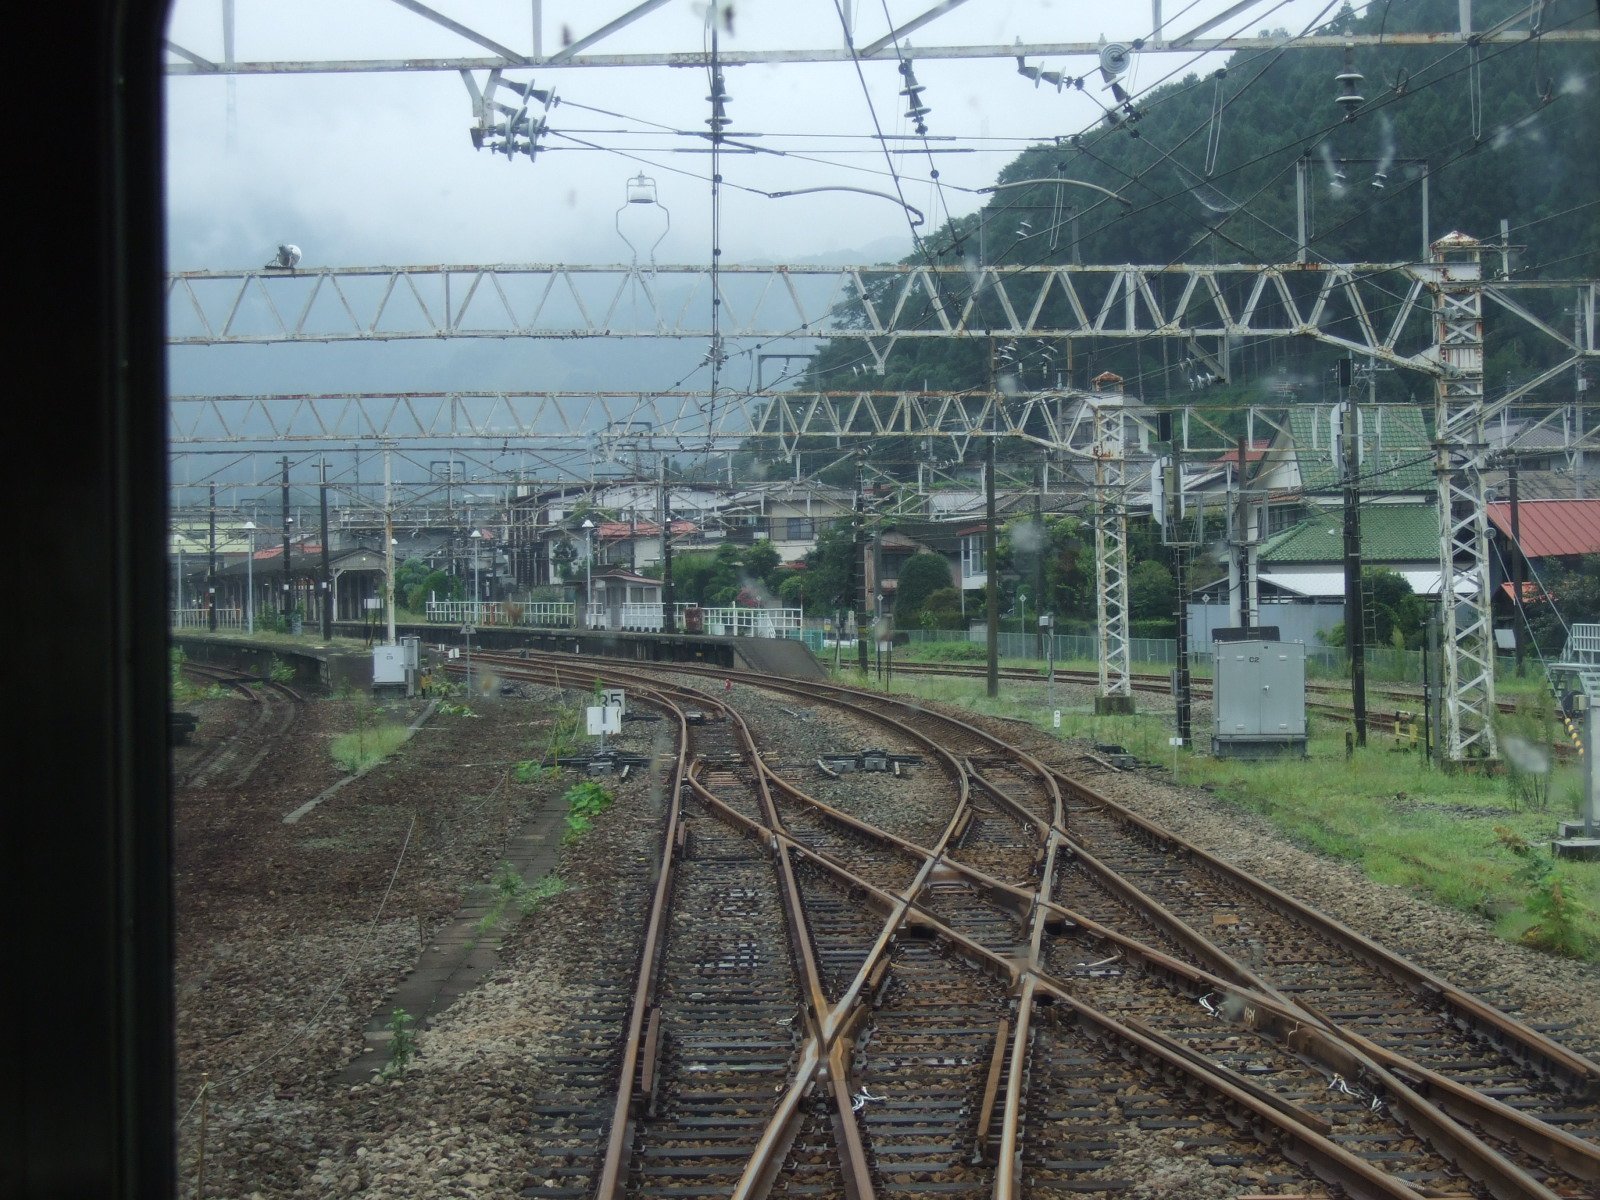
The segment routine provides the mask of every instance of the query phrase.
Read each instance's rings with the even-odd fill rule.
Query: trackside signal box
[[[1252,639],[1213,642],[1213,714],[1212,753],[1219,757],[1258,758],[1285,755],[1306,756],[1307,740],[1305,697],[1305,648],[1302,643]]]

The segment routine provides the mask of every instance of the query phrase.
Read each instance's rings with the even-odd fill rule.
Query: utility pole
[[[1584,401],[1588,381],[1584,373],[1584,361],[1580,358],[1574,362],[1574,395],[1576,403],[1573,409],[1573,423],[1572,428],[1575,444],[1572,466],[1575,499],[1585,499],[1584,482],[1584,453],[1582,448]],[[1584,305],[1581,291],[1572,309],[1573,319],[1573,343],[1578,346],[1584,345],[1583,334]]]
[[[666,471],[666,458],[664,454],[659,463],[658,512],[661,530],[662,582],[663,613],[662,620],[664,633],[675,633],[675,596],[672,571],[671,518]]]
[[[1247,492],[1250,482],[1247,455],[1248,442],[1244,435],[1237,437],[1236,448],[1238,463],[1238,485],[1235,506],[1239,586],[1239,623],[1242,628],[1251,629],[1257,627],[1255,568],[1255,549],[1251,526],[1251,510]]]
[[[214,633],[218,628],[218,617],[216,601],[216,575],[217,571],[216,558],[216,483],[209,484],[209,526],[207,591],[208,629]]]
[[[1035,596],[1036,606],[1040,615],[1053,610],[1053,603],[1046,604],[1045,583],[1046,542],[1043,518],[1043,464],[1035,469],[1034,515],[1037,543],[1035,551]],[[1039,632],[1040,657],[1044,657],[1045,630],[1041,625]]]
[[[1308,238],[1306,205],[1307,193],[1307,176],[1309,164],[1309,156],[1303,154],[1296,162],[1296,196],[1297,238],[1296,263],[1304,263],[1308,262]]]
[[[289,460],[286,454],[281,460],[281,511],[284,582],[283,613],[286,625],[292,630],[293,593],[291,562],[291,525],[289,495]]]
[[[866,598],[867,582],[865,566],[865,542],[864,531],[865,509],[863,475],[863,451],[858,451],[856,460],[855,497],[855,518],[853,526],[851,565],[851,588],[848,594],[850,603],[856,606],[856,620],[858,669],[864,677],[869,671],[869,660],[867,623],[868,609]]]
[[[1176,666],[1174,684],[1175,698],[1176,735],[1185,746],[1191,745],[1192,727],[1190,636],[1188,613],[1188,553],[1190,542],[1184,531],[1184,516],[1182,497],[1182,439],[1170,432],[1171,414],[1161,414],[1159,428],[1171,445],[1171,462],[1163,483],[1163,512],[1165,537],[1172,550],[1176,593]]]
[[[331,641],[333,634],[333,601],[327,483],[327,464],[325,456],[319,463],[319,491],[321,538],[321,635],[324,641]]]
[[[386,446],[384,452],[384,524],[385,600],[388,646],[397,644],[395,605],[395,573],[393,523],[391,450]]]
[[[1525,631],[1523,583],[1525,562],[1521,546],[1520,527],[1518,463],[1513,456],[1508,463],[1508,475],[1511,531],[1510,564],[1514,612],[1513,633],[1516,676],[1521,679],[1525,674]]]
[[[984,534],[986,629],[986,694],[991,698],[998,697],[998,574],[996,529],[997,515],[995,473],[996,463],[995,413],[991,411],[989,436],[986,442],[985,461],[985,493],[986,517]],[[995,377],[994,340],[991,335],[988,342],[989,362],[989,398],[991,406],[997,406],[998,400]]]
[[[1349,378],[1350,360],[1346,359],[1340,362],[1341,384],[1345,386],[1346,397],[1341,426],[1343,445],[1344,483],[1345,638],[1350,660],[1353,711],[1357,745],[1366,746],[1367,722],[1365,687],[1365,635],[1363,614],[1362,563],[1360,536],[1359,442],[1355,406],[1350,397]]]

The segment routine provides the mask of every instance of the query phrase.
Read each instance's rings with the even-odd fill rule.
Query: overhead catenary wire
[[[898,172],[891,171],[888,173],[890,177],[895,179],[897,184],[897,190],[899,184],[900,176]],[[1253,220],[1261,220],[1256,214],[1252,213],[1247,213]],[[749,350],[742,351],[739,353],[744,353],[748,354],[753,352],[753,351],[757,347],[753,347]],[[804,333],[800,330],[796,329],[796,336],[804,336]],[[769,339],[768,341],[760,344],[763,345],[770,344],[771,340],[776,340],[774,339]],[[884,136],[880,130],[878,136],[881,140]],[[747,190],[759,192],[761,189],[743,189]],[[1281,47],[1274,52],[1281,53],[1282,49]],[[1003,209],[1010,206],[1002,206],[1001,212],[1005,210]],[[1511,45],[1519,45],[1522,43],[1515,43]],[[1448,54],[1443,57],[1448,58],[1450,54]],[[924,257],[926,257],[925,248],[924,249]],[[1105,228],[1105,226],[1100,226],[1101,229]],[[1453,51],[1449,53],[1455,53],[1457,52]],[[1438,81],[1429,81],[1431,83]],[[858,72],[859,70],[859,63],[858,65]],[[732,186],[738,186],[737,184]],[[1226,236],[1224,233],[1222,236]],[[1267,52],[1262,52],[1265,53]],[[1259,193],[1259,188],[1258,191]],[[1145,206],[1148,207],[1150,206]],[[1176,261],[1178,260],[1173,260]]]

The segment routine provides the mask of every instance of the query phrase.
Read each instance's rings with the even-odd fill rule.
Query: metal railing
[[[425,607],[425,619],[429,624],[458,625],[575,628],[580,605],[569,602],[485,602],[428,600]],[[701,631],[712,636],[740,636],[800,639],[804,617],[800,608],[699,607]],[[603,603],[585,606],[585,628],[658,633],[663,627],[663,604],[624,603],[615,622]],[[692,605],[675,604],[676,630],[686,631],[685,615]]]
[[[1569,634],[1562,657],[1562,662],[1575,664],[1579,663],[1600,665],[1600,624],[1589,624],[1575,623],[1570,628]]]
[[[663,628],[663,619],[664,605],[644,603],[623,603],[620,608],[620,622],[618,628],[629,631],[658,632]]]
[[[176,608],[169,610],[170,624],[172,628],[193,628],[208,629],[210,625],[210,611],[203,607],[187,607],[180,609]],[[244,609],[220,607],[216,610],[218,628],[235,629],[245,629],[247,624]]]
[[[574,603],[541,601],[524,603],[495,601],[484,602],[428,600],[426,604],[424,617],[428,623],[461,625],[467,623],[483,626],[572,627],[577,607]]]
[[[703,632],[715,636],[743,636],[801,640],[803,624],[803,611],[798,608],[756,608],[736,607],[714,608],[700,607],[699,610]],[[684,606],[678,606],[680,630],[682,626]]]

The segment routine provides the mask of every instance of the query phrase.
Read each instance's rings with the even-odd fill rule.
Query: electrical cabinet
[[[1269,640],[1214,641],[1212,753],[1220,757],[1265,757],[1288,754],[1306,755],[1305,652],[1304,644]]]
[[[404,687],[407,682],[407,657],[406,648],[400,645],[379,645],[373,647],[373,687],[396,686]]]

